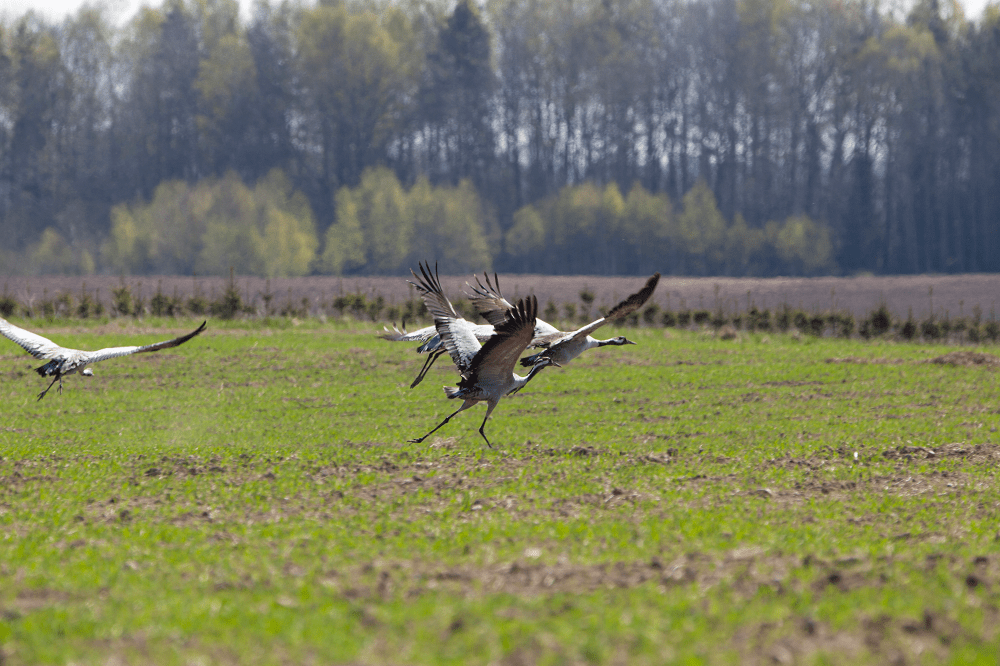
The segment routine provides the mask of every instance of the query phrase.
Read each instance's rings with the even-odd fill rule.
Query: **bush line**
[[[194,295],[164,294],[161,282],[147,299],[140,284],[134,290],[122,280],[120,286],[113,289],[108,307],[101,299],[100,290],[88,291],[85,281],[78,293],[65,292],[51,295],[45,289],[41,299],[25,303],[12,296],[6,286],[0,297],[0,316],[53,319],[91,319],[96,318],[210,316],[221,319],[309,318],[314,317],[405,324],[412,329],[432,322],[422,300],[412,298],[400,304],[389,304],[381,294],[370,298],[362,293],[342,294],[314,302],[305,297],[297,299],[290,292],[282,299],[272,292],[269,280],[264,292],[251,297],[241,292],[232,274],[221,295],[205,294],[196,281]],[[688,308],[683,299],[678,309],[662,308],[654,302],[625,318],[621,325],[698,330],[713,330],[721,337],[732,337],[740,332],[788,333],[819,337],[882,339],[916,342],[993,343],[1000,341],[1000,325],[991,311],[990,320],[983,321],[981,307],[975,306],[971,317],[931,316],[918,322],[910,310],[905,320],[894,317],[886,303],[881,303],[858,324],[848,311],[808,311],[783,304],[776,310],[760,309],[755,305],[734,313],[723,312],[721,306],[713,310]],[[584,289],[579,294],[579,302],[557,304],[550,299],[542,313],[544,319],[564,325],[584,324],[606,313],[604,305],[592,313],[594,294]],[[454,305],[459,314],[473,321],[478,317],[469,301],[456,300]]]

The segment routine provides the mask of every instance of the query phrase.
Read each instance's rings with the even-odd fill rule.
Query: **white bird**
[[[479,431],[488,446],[492,447],[484,431],[487,420],[502,398],[523,388],[539,370],[552,362],[543,358],[524,378],[513,373],[518,358],[531,341],[536,320],[537,300],[534,296],[520,300],[510,310],[503,322],[494,326],[494,334],[483,345],[459,316],[443,293],[437,273],[431,274],[429,267],[420,264],[422,278],[413,273],[417,281],[415,285],[420,292],[428,309],[434,318],[436,329],[444,347],[448,351],[462,375],[458,387],[443,387],[448,399],[461,398],[464,402],[460,408],[448,416],[427,434],[409,442],[419,443],[443,426],[454,416],[481,401],[487,402],[487,411]]]
[[[59,382],[58,393],[62,393],[62,377],[76,373],[86,376],[92,376],[93,372],[88,365],[114,358],[138,353],[153,352],[180,345],[203,331],[206,327],[207,322],[203,322],[199,328],[191,333],[171,340],[148,345],[107,348],[95,351],[85,351],[61,347],[46,338],[13,325],[0,317],[0,334],[16,343],[37,359],[49,359],[48,363],[34,370],[42,377],[54,376],[53,380],[45,390],[38,394],[38,400],[42,399],[57,381]]]
[[[386,340],[396,342],[409,342],[418,341],[422,343],[417,349],[417,353],[426,353],[430,354],[417,376],[409,387],[413,388],[420,383],[436,359],[447,351],[444,347],[435,327],[431,326],[425,327],[412,332],[406,332],[404,322],[402,331],[394,326],[392,332],[383,326],[384,332],[378,336]],[[475,324],[460,317],[459,322],[463,322],[472,332],[480,343],[486,342],[494,333],[493,325],[486,325]]]
[[[574,331],[564,332],[544,322],[536,323],[535,334],[530,346],[545,348],[545,351],[521,359],[521,365],[525,367],[534,366],[543,358],[550,360],[552,365],[561,366],[570,362],[586,350],[609,345],[620,346],[635,343],[622,336],[604,340],[595,339],[589,334],[613,320],[620,319],[634,312],[644,305],[654,291],[661,276],[658,272],[649,278],[641,290],[629,296],[610,310],[606,316],[598,319]],[[511,307],[501,293],[496,275],[492,284],[486,274],[486,286],[477,278],[477,287],[473,287],[476,295],[471,299],[478,312],[492,324],[500,320]]]

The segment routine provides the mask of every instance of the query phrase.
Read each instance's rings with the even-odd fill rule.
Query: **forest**
[[[1000,10],[995,3],[973,21],[951,0],[919,0],[906,14],[873,0],[516,0],[257,2],[244,20],[236,0],[167,0],[116,26],[100,8],[88,7],[57,24],[30,13],[5,20],[0,30],[0,274],[225,275],[403,274],[418,259],[437,258],[452,272],[488,269],[555,274],[814,275],[1000,272]]]

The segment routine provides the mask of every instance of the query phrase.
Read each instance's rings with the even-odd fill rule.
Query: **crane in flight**
[[[552,363],[551,359],[541,359],[524,378],[515,374],[513,370],[521,353],[527,348],[533,336],[537,311],[537,299],[533,296],[518,301],[509,311],[502,322],[493,326],[494,334],[482,345],[444,295],[437,273],[437,267],[432,274],[428,265],[420,264],[421,276],[414,275],[416,286],[435,322],[435,327],[444,347],[450,354],[462,377],[457,387],[443,387],[448,399],[462,398],[463,405],[425,435],[409,442],[419,443],[450,421],[452,417],[480,402],[487,402],[487,411],[479,431],[488,446],[493,448],[484,431],[486,422],[502,398],[520,390],[543,368]]]
[[[69,374],[93,375],[93,371],[87,366],[109,359],[138,353],[153,352],[180,345],[202,332],[206,328],[207,322],[203,322],[200,327],[191,333],[171,340],[140,346],[113,347],[94,351],[85,351],[61,347],[48,339],[14,325],[0,318],[0,334],[16,343],[35,358],[49,361],[34,370],[42,377],[54,377],[49,386],[38,395],[38,400],[42,399],[57,381],[59,382],[58,393],[62,393],[62,378]]]
[[[429,355],[420,371],[409,387],[414,388],[422,381],[426,374],[437,358],[447,351],[443,345],[435,326],[429,326],[407,333],[404,320],[401,331],[394,324],[392,331],[383,326],[384,332],[378,336],[386,340],[396,342],[413,342],[418,341],[422,344],[416,349],[417,353]],[[494,333],[493,325],[486,324],[476,324],[467,320],[460,318],[455,325],[465,326],[474,334],[480,343],[486,342]]]
[[[501,323],[506,316],[506,312],[513,307],[491,283],[489,276],[484,274],[489,288],[479,283],[479,289],[473,287],[474,294],[469,297],[478,311],[488,320],[488,324],[477,324],[460,317],[451,325],[464,327],[472,332],[480,343],[484,343],[494,335],[494,323]],[[378,335],[382,339],[394,342],[420,342],[416,352],[430,355],[409,388],[413,388],[419,384],[438,357],[446,352],[435,326],[428,326],[407,333],[404,320],[401,330],[394,325],[392,331],[383,326],[384,332]],[[538,339],[546,335],[560,333],[558,329],[537,317],[532,339]],[[494,275],[494,280],[498,285],[498,279]]]
[[[590,334],[605,324],[622,318],[636,311],[646,303],[653,293],[661,276],[657,271],[647,281],[642,289],[630,295],[611,309],[606,315],[574,331],[561,331],[542,321],[537,322],[530,346],[545,348],[542,352],[521,359],[521,365],[525,367],[535,366],[542,358],[550,359],[553,365],[561,366],[570,362],[586,350],[604,346],[620,346],[635,343],[622,336],[604,340],[593,338]],[[475,294],[470,298],[477,311],[490,323],[501,322],[512,306],[502,295],[496,273],[491,282],[488,274],[484,274],[486,285],[476,277],[477,287],[472,287]]]

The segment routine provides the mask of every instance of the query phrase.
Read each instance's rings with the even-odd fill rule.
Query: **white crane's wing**
[[[64,353],[77,351],[60,347],[50,340],[46,338],[11,324],[0,317],[0,334],[16,343],[35,358],[40,359],[49,359],[54,358]]]
[[[559,329],[544,321],[536,318],[536,321],[533,334],[533,339],[555,334],[560,333]]]
[[[477,286],[469,285],[473,292],[469,299],[479,314],[485,318],[491,325],[496,326],[503,323],[513,306],[505,299],[499,287],[498,277],[495,273],[491,282],[489,274],[484,273],[485,284],[475,275]],[[539,338],[556,334],[562,335],[561,331],[544,321],[536,318],[533,338]]]
[[[482,346],[476,335],[476,326],[458,315],[450,302],[445,296],[441,287],[437,269],[432,273],[427,265],[420,263],[421,276],[410,270],[417,282],[411,282],[421,295],[428,310],[434,318],[436,331],[460,372],[466,373],[474,357]]]
[[[175,347],[187,341],[200,333],[206,328],[207,320],[199,328],[192,332],[183,336],[170,340],[142,346],[134,346],[107,348],[91,352],[85,352],[86,363],[91,364],[114,358],[138,353],[153,352],[168,348]]]
[[[385,332],[377,335],[382,339],[395,342],[409,342],[414,341],[425,342],[433,337],[437,334],[436,328],[432,326],[425,327],[412,332],[407,332],[404,327],[402,331],[394,326],[392,331],[384,327],[383,328]]]
[[[526,299],[522,299],[510,310],[505,322],[495,327],[495,335],[483,345],[472,361],[469,373],[463,376],[462,385],[500,385],[510,380],[515,366],[521,354],[527,347],[532,339],[537,311],[537,300],[535,296],[530,296]]]
[[[626,316],[636,311],[646,303],[654,291],[661,276],[659,272],[649,278],[642,289],[630,295],[611,309],[606,316],[596,320],[577,330],[567,334],[563,337],[551,337],[547,340],[547,344],[541,344],[537,346],[554,346],[559,343],[588,336],[594,331],[609,322]]]
[[[478,313],[492,325],[496,326],[504,322],[513,306],[505,299],[499,287],[498,276],[494,274],[492,282],[488,273],[484,272],[485,286],[478,276],[474,275],[477,285],[466,284],[474,291],[468,298]]]

